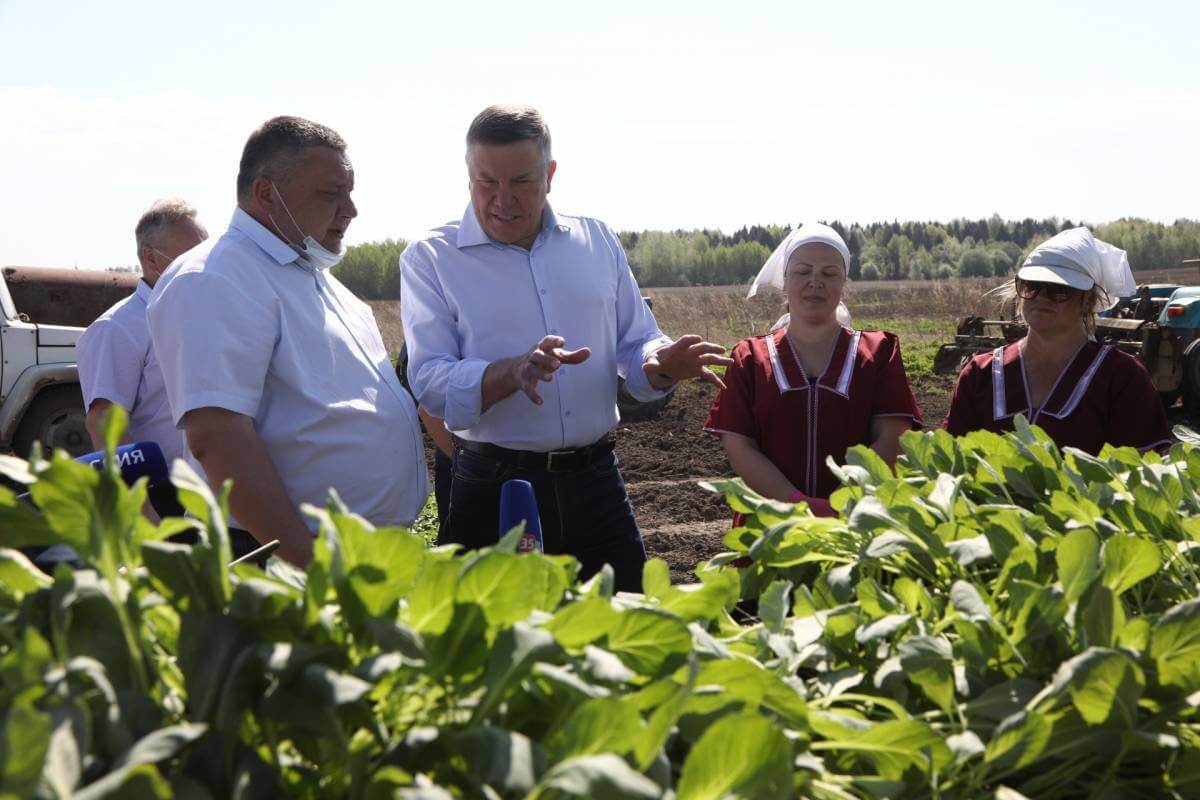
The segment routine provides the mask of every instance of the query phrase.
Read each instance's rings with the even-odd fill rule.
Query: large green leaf
[[[1159,569],[1161,560],[1158,548],[1154,543],[1138,536],[1119,534],[1111,537],[1105,542],[1103,550],[1103,583],[1119,595],[1142,580],[1156,573]]]
[[[734,569],[698,569],[696,573],[702,582],[668,587],[659,597],[660,607],[688,621],[708,622],[717,618],[736,603],[739,595],[739,576]]]
[[[116,763],[108,774],[73,795],[78,800],[101,800],[105,798],[117,798],[160,797],[166,799],[172,796],[168,786],[153,765],[173,758],[205,733],[206,725],[183,724],[163,728],[152,732],[140,740]]]
[[[456,561],[436,561],[426,558],[421,571],[409,596],[405,617],[408,622],[414,629],[424,634],[440,634],[445,631],[454,614],[454,601],[460,563]]]
[[[658,701],[639,740],[635,746],[635,763],[639,769],[645,770],[651,765],[661,752],[684,709],[695,685],[697,676],[697,668],[694,656],[689,656],[686,682],[680,685],[671,680],[664,680],[652,685],[642,693],[657,691],[663,695]]]
[[[1021,710],[1004,719],[996,729],[988,743],[985,755],[985,761],[1013,769],[1018,769],[1037,761],[1045,750],[1052,732],[1052,723],[1046,716],[1035,711]]]
[[[1084,647],[1113,647],[1117,642],[1117,638],[1125,623],[1125,616],[1123,606],[1113,590],[1101,584],[1095,584],[1089,593],[1082,598],[1076,610],[1075,625],[1077,633]]]
[[[322,528],[331,552],[330,574],[344,606],[375,617],[393,616],[399,599],[408,592],[420,571],[425,547],[420,537],[396,528],[373,529],[366,520],[332,506],[324,517],[329,523]]]
[[[0,741],[0,796],[15,798],[33,797],[40,781],[51,739],[51,721],[50,716],[36,709],[31,701],[21,699],[11,706],[3,720],[3,737]]]
[[[893,780],[901,779],[908,770],[914,767],[922,774],[937,771],[952,761],[953,755],[942,737],[927,724],[917,719],[884,721],[855,731],[846,731],[839,739],[815,742],[810,747],[815,751],[833,751],[839,754],[841,762],[849,763],[858,760],[865,760],[872,764],[882,777]]]
[[[554,661],[560,658],[561,651],[554,637],[544,630],[522,623],[517,623],[499,634],[490,651],[484,679],[486,690],[471,717],[471,725],[487,719],[505,698],[513,686],[526,675],[536,661]]]
[[[711,725],[692,748],[684,762],[677,791],[678,800],[720,800],[724,798],[778,798],[792,794],[792,746],[779,728],[757,713],[747,712],[723,717]]]
[[[482,608],[490,626],[506,625],[526,619],[534,609],[550,610],[557,606],[565,586],[561,580],[561,572],[548,560],[536,554],[524,555],[494,551],[481,556],[464,568],[456,586],[455,598],[458,603],[473,603]]]
[[[782,633],[789,606],[789,597],[793,585],[790,581],[776,580],[771,583],[761,595],[759,601],[759,615],[767,629],[775,633]]]
[[[643,675],[655,675],[661,667],[670,662],[679,663],[692,650],[692,637],[683,621],[669,613],[646,608],[633,608],[620,613],[619,618],[608,634],[608,649],[618,655],[627,666]]]
[[[600,640],[619,622],[619,613],[613,608],[610,600],[600,596],[593,596],[564,605],[543,627],[552,633],[564,647],[574,650]]]
[[[609,752],[624,756],[630,753],[641,735],[644,725],[636,708],[627,699],[616,697],[605,697],[586,700],[576,708],[566,720],[547,740],[547,747],[555,761],[573,757]]]
[[[1124,651],[1093,647],[1063,663],[1058,669],[1050,686],[1042,693],[1042,697],[1049,698],[1066,694],[1085,722],[1091,725],[1100,725],[1110,721],[1122,727],[1132,728],[1137,721],[1137,704],[1145,684],[1144,675],[1136,663]],[[1035,699],[1033,705],[1044,707],[1045,700]]]
[[[0,547],[0,590],[13,593],[19,596],[49,586],[52,582],[50,578],[42,572],[22,553],[18,550]]]
[[[494,789],[511,796],[525,796],[532,790],[545,769],[545,757],[540,747],[523,734],[488,726],[470,728],[447,737],[447,745],[450,750],[463,758],[475,778]]]
[[[633,770],[626,761],[613,754],[599,754],[571,758],[557,764],[547,771],[528,800],[565,795],[569,797],[602,798],[609,800],[658,800],[663,795],[660,787],[649,778]]]
[[[952,585],[950,595],[951,603],[955,610],[972,622],[978,623],[992,621],[992,615],[991,610],[975,585],[967,581],[959,580]]]
[[[1189,694],[1200,689],[1200,598],[1179,604],[1168,611],[1152,629],[1148,654],[1156,662],[1159,682]]]
[[[940,708],[948,713],[954,703],[953,651],[949,642],[945,638],[923,635],[910,637],[901,642],[898,650],[901,664],[908,679],[917,685]]]
[[[1100,574],[1100,541],[1092,530],[1085,528],[1079,528],[1068,533],[1059,543],[1055,555],[1059,578],[1067,602],[1073,602],[1079,598]]]

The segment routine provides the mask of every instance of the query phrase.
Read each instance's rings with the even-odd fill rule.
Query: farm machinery
[[[1148,284],[1139,287],[1133,295],[1120,298],[1114,306],[1096,316],[1095,338],[1099,341],[1136,356],[1146,368],[1165,405],[1170,406],[1181,396],[1189,413],[1200,414],[1200,286],[1183,286],[1176,284]],[[973,356],[1018,340],[1026,334],[1025,324],[1014,320],[990,320],[975,315],[961,319],[953,342],[941,346],[934,359],[934,372],[941,374],[957,374]]]

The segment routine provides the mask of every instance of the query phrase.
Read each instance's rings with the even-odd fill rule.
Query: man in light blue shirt
[[[113,404],[121,405],[129,414],[127,431],[122,443],[152,441],[159,445],[168,464],[185,455],[183,437],[172,420],[162,375],[152,347],[147,319],[147,309],[153,288],[170,263],[179,255],[208,239],[207,229],[197,220],[197,209],[179,198],[166,198],[155,201],[137,222],[135,234],[142,274],[134,294],[121,300],[103,313],[85,330],[76,343],[76,357],[86,412],[86,425],[95,450],[103,449],[102,424]]]
[[[531,481],[537,494],[546,551],[572,554],[581,560],[585,578],[606,563],[613,565],[618,589],[639,590],[645,552],[608,435],[617,420],[617,376],[624,377],[630,393],[640,401],[660,397],[679,380],[697,377],[722,385],[709,366],[729,363],[722,347],[688,335],[674,342],[662,333],[644,302],[617,236],[599,220],[556,214],[546,200],[557,165],[551,158],[549,131],[539,112],[529,107],[491,106],[475,118],[466,136],[471,202],[461,220],[439,228],[409,246],[401,257],[403,324],[409,355],[409,381],[420,403],[456,434],[450,507],[438,540],[477,548],[497,541],[500,486],[513,477]]]
[[[409,525],[429,494],[416,406],[395,375],[370,307],[357,298],[329,272],[344,252],[343,236],[358,210],[351,198],[355,175],[342,138],[328,127],[295,117],[275,117],[251,134],[244,148],[237,181],[238,203],[226,232],[178,259],[157,284],[149,309],[150,332],[161,367],[174,423],[183,429],[191,457],[215,488],[231,478],[230,510],[238,525],[259,541],[280,540],[279,556],[303,567],[311,559],[313,522],[300,516],[301,504],[324,505],[334,488],[348,508],[376,525]]]

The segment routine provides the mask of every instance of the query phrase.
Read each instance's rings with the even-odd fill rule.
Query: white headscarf
[[[1097,285],[1108,295],[1110,302],[1115,302],[1119,297],[1133,294],[1137,289],[1125,251],[1095,238],[1087,227],[1078,227],[1061,232],[1034,249],[1017,272],[1017,277],[1023,280],[1059,284],[1086,291]]]
[[[770,285],[782,291],[784,287],[784,276],[789,259],[796,249],[806,244],[815,243],[825,244],[837,250],[842,257],[847,275],[850,261],[850,253],[844,240],[832,227],[819,223],[805,223],[791,233],[778,245],[751,284],[747,298],[755,297],[761,285]],[[843,302],[839,302],[835,314],[840,324],[848,327],[852,326],[851,315]],[[790,315],[785,314],[771,330],[777,329],[790,320]]]
[[[787,264],[793,252],[801,246],[812,243],[826,244],[839,252],[844,260],[844,269],[848,274],[850,255],[848,248],[841,236],[832,227],[818,223],[805,223],[791,233],[777,246],[752,283],[747,298],[755,296],[760,285],[771,285],[782,291],[784,286],[784,276]]]

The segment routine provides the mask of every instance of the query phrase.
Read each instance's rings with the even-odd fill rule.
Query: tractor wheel
[[[81,390],[77,384],[62,384],[45,389],[37,396],[26,411],[13,438],[13,450],[19,457],[28,458],[34,441],[41,442],[44,453],[48,456],[52,450],[65,449],[72,457],[86,454],[92,450],[90,436],[87,431]]]
[[[1183,355],[1183,377],[1182,384],[1184,405],[1189,415],[1200,416],[1200,338],[1191,342],[1185,349]]]

